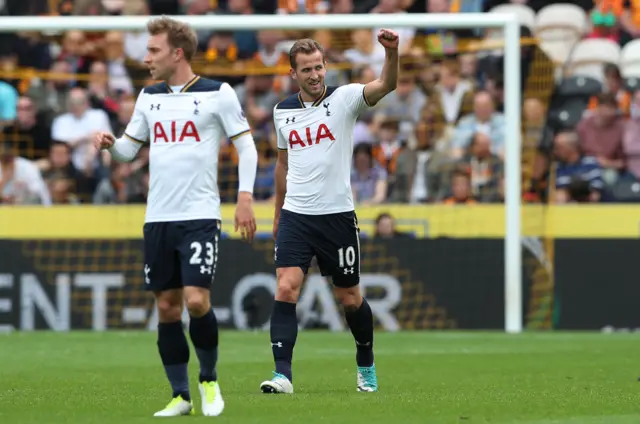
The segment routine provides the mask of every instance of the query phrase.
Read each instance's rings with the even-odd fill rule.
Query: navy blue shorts
[[[174,289],[179,289],[185,286],[195,286],[209,289],[215,277],[218,255],[218,241],[220,237],[220,221],[212,219],[186,221],[146,223],[143,228],[144,236],[144,263],[145,285],[146,290],[157,292]]]
[[[331,276],[335,286],[346,288],[359,284],[360,270],[360,254],[359,231],[355,212],[350,212],[322,215],[303,215],[286,210],[282,210],[280,215],[275,246],[275,258],[276,268],[289,267],[299,267],[306,274],[311,264],[312,258],[316,257],[320,271],[323,276]]]

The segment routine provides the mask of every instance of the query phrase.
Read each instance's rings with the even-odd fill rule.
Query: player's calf
[[[371,309],[368,303],[361,294],[359,286],[344,288],[336,287],[335,292],[337,297],[343,306],[345,314],[345,318],[354,338],[356,346],[357,378],[357,385],[358,391],[369,392],[374,392],[378,390],[377,376],[374,363],[373,346],[373,318]]]
[[[292,376],[292,358],[298,332],[298,323],[296,311],[296,304],[299,296],[304,274],[300,268],[296,267],[277,268],[277,285],[275,298],[270,321],[270,333],[272,350],[275,366],[274,379],[261,383],[261,390],[266,393],[273,393],[290,392],[286,382],[291,386]]]
[[[156,294],[159,319],[157,344],[159,353],[168,379],[172,389],[172,400],[163,410],[158,412],[155,416],[173,416],[189,414],[191,402],[189,390],[188,374],[189,348],[180,318],[182,310],[182,297],[180,291],[170,290]]]
[[[221,414],[224,408],[224,401],[221,394],[216,367],[218,356],[219,333],[217,320],[210,303],[210,290],[198,287],[186,287],[185,292],[186,302],[190,317],[189,328],[190,337],[194,346],[200,364],[199,389],[201,395],[203,416],[217,416]]]

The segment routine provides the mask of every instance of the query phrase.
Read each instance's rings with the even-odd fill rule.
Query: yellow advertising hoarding
[[[126,206],[57,206],[48,208],[38,207],[0,207],[0,239],[100,239],[141,238],[144,219],[144,205]],[[505,231],[504,206],[498,205],[450,206],[446,205],[386,205],[378,207],[357,207],[357,213],[364,236],[373,236],[375,218],[384,211],[395,217],[399,230],[413,233],[418,237],[489,238],[503,238]],[[522,221],[523,234],[527,236],[546,236],[558,238],[637,238],[640,233],[640,205],[571,205],[567,206],[523,206]],[[255,209],[259,232],[266,236],[271,233],[273,210],[272,204],[256,204]],[[237,237],[233,230],[234,205],[224,205],[222,209],[223,221],[223,231],[231,237]]]

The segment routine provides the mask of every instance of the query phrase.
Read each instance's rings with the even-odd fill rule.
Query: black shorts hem
[[[180,287],[164,287],[159,289],[155,287],[151,286],[145,285],[144,290],[150,292],[163,292],[171,290],[180,290],[189,287],[197,287],[209,290],[213,287],[211,282],[203,283],[193,282],[184,284]]]
[[[334,287],[348,289],[359,285],[360,279],[361,278],[357,277],[346,279],[339,277],[332,276],[332,283]]]
[[[298,264],[276,264],[275,267],[276,269],[281,268],[296,268],[296,267],[301,269],[306,276],[308,273],[309,267]]]

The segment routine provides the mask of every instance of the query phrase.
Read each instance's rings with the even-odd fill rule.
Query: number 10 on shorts
[[[339,268],[342,268],[345,275],[356,273],[354,267],[356,260],[356,254],[354,246],[349,246],[345,248],[342,247],[338,249],[338,256]]]

